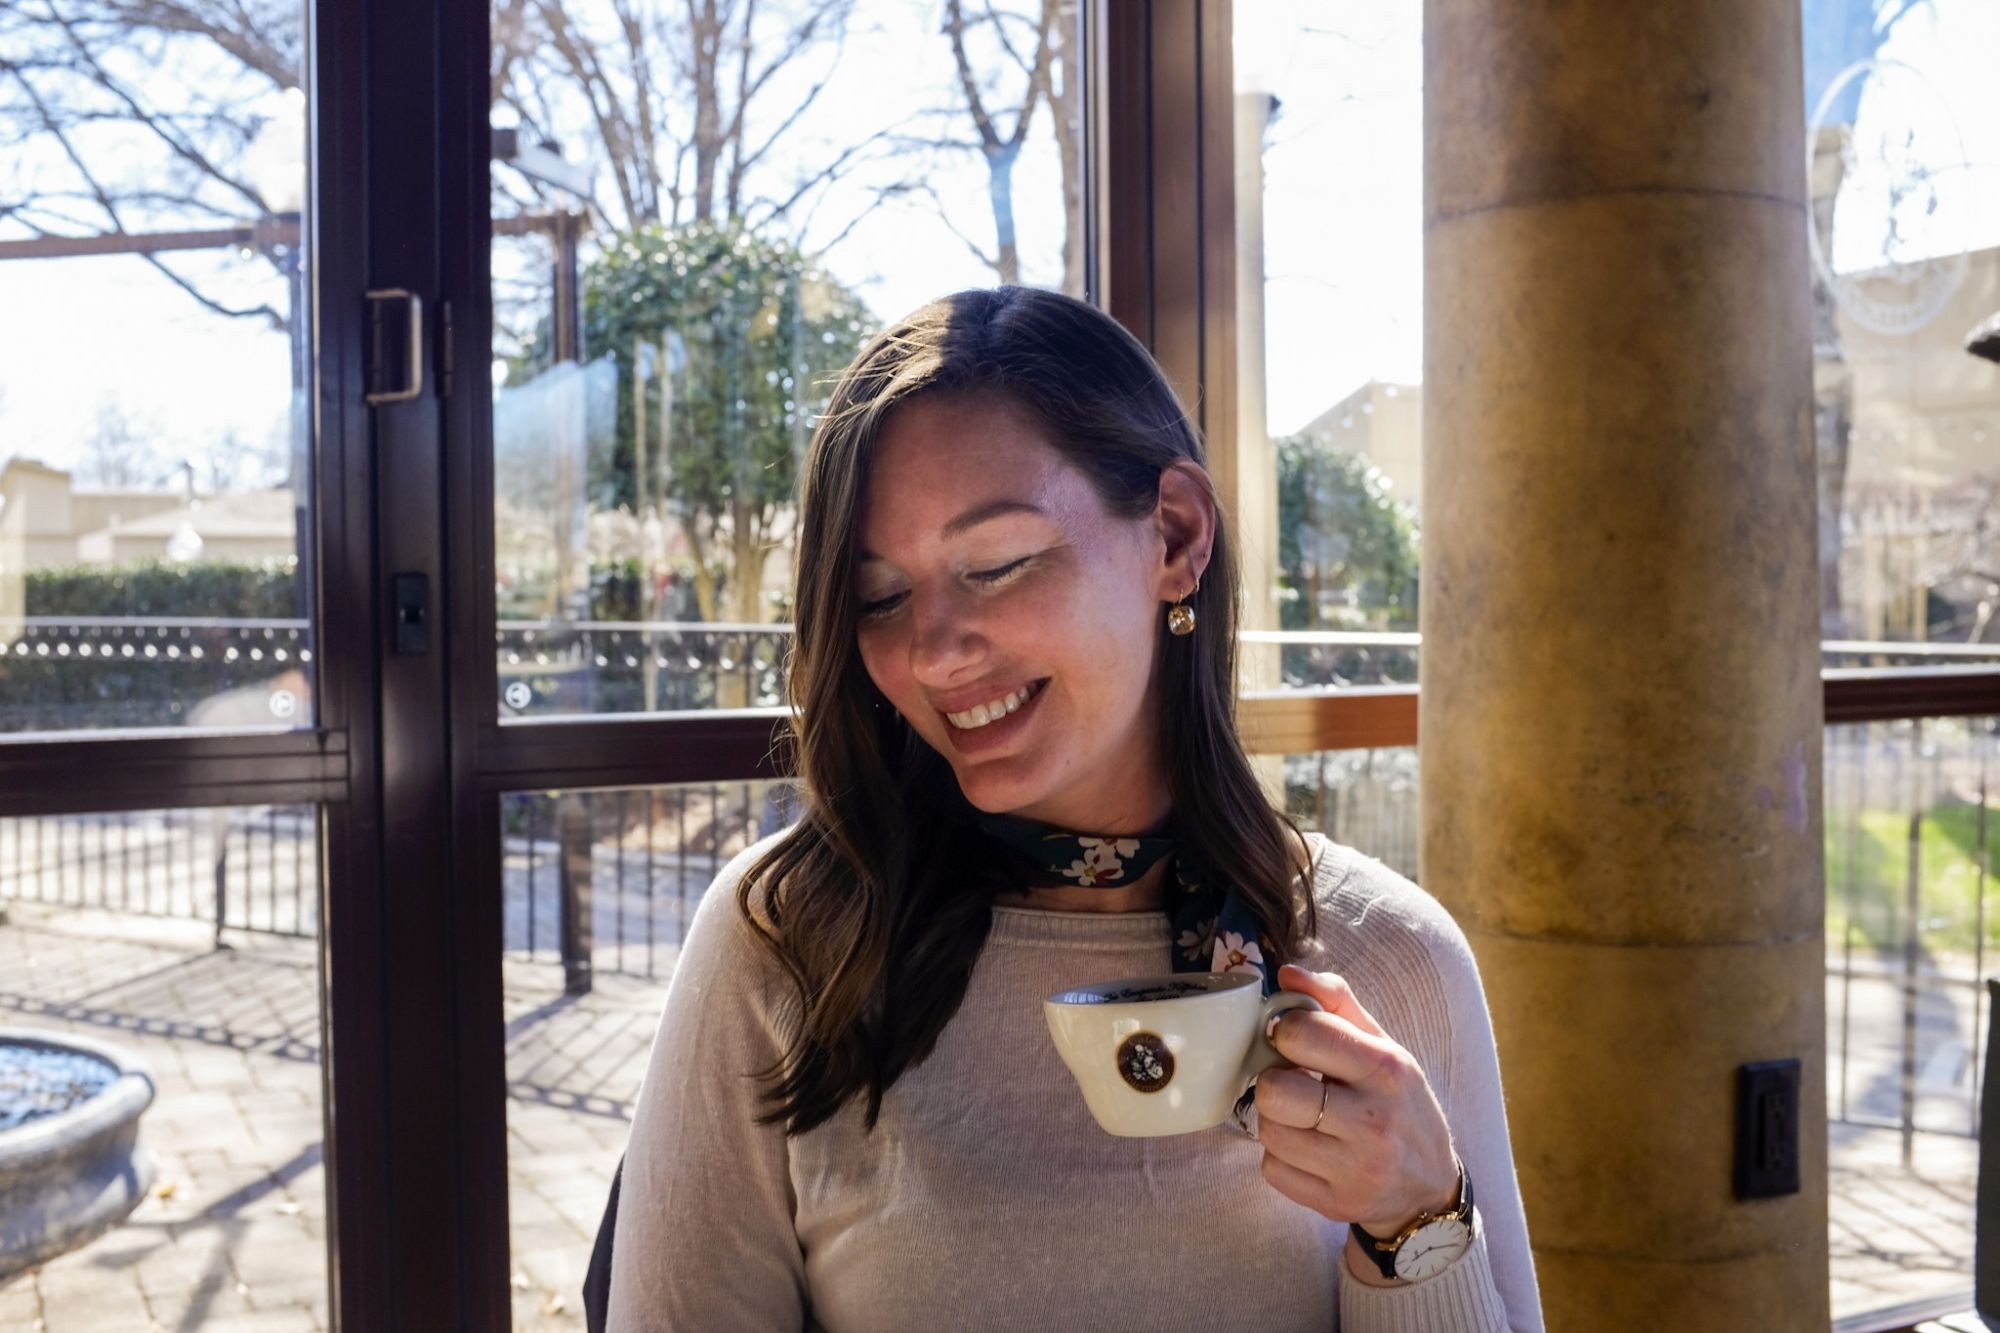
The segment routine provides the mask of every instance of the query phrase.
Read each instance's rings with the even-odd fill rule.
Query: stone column
[[[1425,0],[1425,484],[1421,733],[1424,882],[1461,921],[1480,961],[1500,1046],[1515,1154],[1550,1328],[1824,1329],[1828,1326],[1819,613],[1800,20],[1797,0],[1672,0],[1638,5]],[[1734,1081],[1740,1063],[1787,1058],[1802,1061],[1800,1193],[1744,1202],[1733,1197]]]

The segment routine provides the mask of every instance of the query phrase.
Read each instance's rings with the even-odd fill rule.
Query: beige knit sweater
[[[1345,975],[1362,1003],[1426,1070],[1476,1192],[1475,1243],[1453,1266],[1419,1283],[1377,1288],[1345,1277],[1345,1227],[1282,1197],[1260,1175],[1261,1146],[1232,1123],[1202,1133],[1153,1139],[1115,1138],[1096,1127],[1050,1041],[1040,1003],[1046,995],[1080,982],[1172,970],[1166,913],[1081,914],[998,907],[962,1005],[929,1057],[888,1090],[875,1132],[864,1135],[857,1105],[796,1140],[753,1122],[756,1087],[747,1072],[773,1061],[797,1001],[741,923],[733,895],[742,872],[767,844],[751,847],[722,870],[696,913],[670,986],[632,1126],[617,1226],[609,1324],[616,1330],[910,1330],[965,1329],[1457,1331],[1542,1329],[1538,1295],[1510,1147],[1492,1031],[1474,960],[1460,930],[1429,894],[1374,860],[1313,834],[1320,935],[1304,966]]]

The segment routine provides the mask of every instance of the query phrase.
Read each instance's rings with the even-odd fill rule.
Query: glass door
[[[479,856],[476,919],[500,983],[476,1057],[505,1106],[505,1141],[481,1162],[504,1173],[504,1283],[517,1329],[581,1328],[580,1287],[682,932],[717,869],[737,851],[793,819],[794,791],[769,758],[785,695],[795,478],[831,379],[873,331],[937,294],[1012,281],[1086,294],[1091,265],[1086,6],[1067,0],[925,5],[817,0],[775,5],[570,3],[558,8],[495,0],[481,80],[466,89],[487,120],[472,126],[463,223],[483,264],[457,275],[465,289],[491,291],[490,312],[459,319],[452,518],[478,534],[454,585],[453,629],[472,647],[455,664],[459,769],[479,795],[461,808],[463,842]],[[884,70],[904,81],[892,100],[879,95]]]
[[[49,1234],[0,1258],[0,1326],[189,1327],[235,1317],[331,1325],[322,1007],[327,810],[345,799],[343,707],[325,699],[327,636],[317,609],[321,483],[313,430],[315,294],[309,124],[315,87],[303,3],[239,9],[194,32],[160,14],[137,23],[43,7],[9,7],[0,20],[0,348],[0,1130],[60,1126],[112,1106],[138,1126],[129,1151],[79,1154],[48,1174]],[[86,1204],[75,1185],[106,1181]]]
[[[257,4],[0,7],[0,728],[0,1132],[113,1109],[138,1127],[115,1153],[61,1161],[46,1182],[70,1207],[39,1241],[0,1253],[0,1327],[477,1327],[461,1296],[469,1254],[456,1074],[445,639],[434,618],[444,584],[439,411],[450,392],[449,300],[440,295],[438,132],[436,66],[447,16],[439,6]]]

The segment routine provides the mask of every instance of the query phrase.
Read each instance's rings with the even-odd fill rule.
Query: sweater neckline
[[[992,906],[992,918],[988,943],[1045,945],[1068,943],[1096,946],[1157,945],[1170,934],[1167,913],[1160,909],[1133,912],[1095,913],[996,905]]]

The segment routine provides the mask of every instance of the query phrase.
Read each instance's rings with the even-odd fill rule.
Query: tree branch
[[[965,22],[961,0],[947,0],[945,29],[949,40],[961,86],[969,110],[985,151],[991,152],[999,147],[1001,141],[993,126],[993,122],[983,103],[965,46],[964,37]]]
[[[272,328],[281,332],[287,331],[288,325],[285,317],[267,303],[242,308],[230,307],[205,295],[169,267],[157,255],[147,254],[142,257],[153,267],[200,304],[215,313],[232,318],[264,317]]]
[[[189,163],[201,172],[241,197],[261,214],[271,212],[267,203],[257,191],[226,174],[193,145],[167,132],[157,117],[142,106],[132,94],[113,78],[78,35],[71,21],[55,15],[51,9],[51,15],[86,67],[88,77],[127,108],[133,120],[159,138],[176,156]]]
[[[878,130],[866,138],[842,151],[827,165],[801,181],[787,198],[772,205],[770,210],[760,221],[759,225],[771,223],[784,216],[807,194],[816,186],[838,178],[852,159],[878,141],[888,137],[889,130]]]

